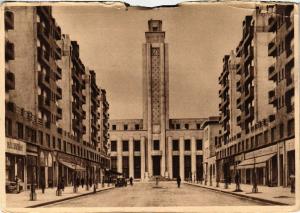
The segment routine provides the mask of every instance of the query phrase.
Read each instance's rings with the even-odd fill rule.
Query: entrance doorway
[[[160,156],[154,156],[152,157],[153,161],[153,176],[159,176],[160,174]]]
[[[172,164],[173,169],[172,167],[173,173],[173,178],[177,178],[179,175],[179,170],[180,172],[179,166],[180,168],[179,161],[179,156],[173,156],[172,158],[173,166]]]

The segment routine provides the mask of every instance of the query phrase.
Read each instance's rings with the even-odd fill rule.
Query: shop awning
[[[266,161],[272,158],[277,153],[273,153],[271,154],[270,154],[253,158],[247,159],[243,161],[239,164],[238,163],[237,169],[243,169],[254,168],[254,164],[256,168],[265,167],[266,167]]]
[[[85,171],[86,169],[82,167],[79,165],[78,165],[71,163],[63,161],[60,161],[60,163],[71,169],[78,171]]]

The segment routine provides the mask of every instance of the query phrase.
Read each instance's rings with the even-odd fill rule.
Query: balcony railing
[[[269,30],[267,31],[271,32],[275,32],[277,27],[277,24],[276,17],[272,16],[268,19],[268,22]]]
[[[268,92],[269,104],[277,105],[276,104],[277,102],[275,101],[277,101],[275,89],[271,90]]]
[[[48,66],[49,68],[49,62],[50,56],[48,52],[44,50],[40,47],[38,47],[38,56],[41,61],[43,64]]]
[[[62,99],[62,89],[59,87],[57,87],[57,97],[58,99]]]
[[[276,44],[276,37],[274,37],[268,45],[268,55],[271,56],[275,57],[277,55],[276,50],[277,49]]]
[[[245,69],[245,84],[251,81],[254,77],[254,68],[255,67],[251,66],[247,69]]]
[[[275,63],[274,63],[269,67],[268,72],[268,79],[270,80],[277,81],[277,75]]]
[[[49,43],[49,32],[46,27],[45,28],[41,22],[38,22],[37,25],[38,31],[37,29],[38,33],[37,33],[39,37],[39,38],[44,39],[42,40],[48,43]]]

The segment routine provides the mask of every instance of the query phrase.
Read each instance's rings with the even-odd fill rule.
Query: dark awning
[[[78,165],[64,161],[60,160],[59,162],[69,168],[76,171],[85,171],[85,168],[84,168],[79,165]]]
[[[272,158],[277,153],[274,153],[270,154],[253,158],[243,160],[239,165],[238,163],[237,169],[243,169],[254,168],[254,165],[257,168],[262,167],[266,167],[266,161]]]

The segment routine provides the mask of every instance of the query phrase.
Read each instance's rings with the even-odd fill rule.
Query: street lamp
[[[256,174],[256,165],[255,167],[256,162],[255,155],[254,156],[254,169],[253,174],[254,172],[253,177],[253,184],[252,193],[257,193],[258,191],[257,185]]]

